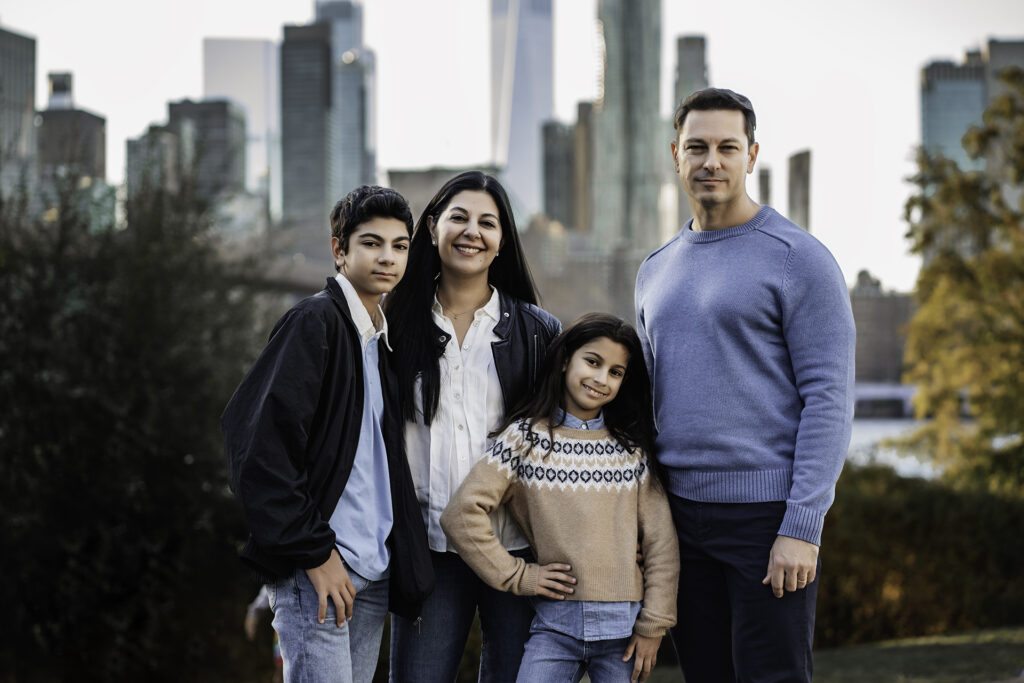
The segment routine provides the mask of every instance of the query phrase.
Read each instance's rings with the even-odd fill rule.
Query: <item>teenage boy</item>
[[[267,586],[283,657],[285,681],[371,681],[376,666],[384,619],[389,610],[413,619],[434,582],[424,527],[403,448],[403,434],[394,380],[389,368],[387,323],[378,302],[404,275],[412,230],[412,215],[404,198],[392,189],[364,186],[350,192],[331,212],[331,243],[337,274],[320,293],[299,302],[273,327],[268,344],[234,394],[222,417],[231,487],[241,503],[252,534],[241,555]]]
[[[811,681],[811,652],[822,527],[849,444],[853,404],[855,331],[846,284],[835,259],[820,242],[767,206],[760,206],[746,193],[745,180],[756,162],[755,115],[749,99],[729,90],[707,89],[692,94],[677,110],[671,150],[680,182],[689,199],[694,219],[640,266],[636,288],[638,327],[652,378],[657,426],[656,456],[669,473],[669,499],[679,539],[681,567],[677,626],[671,633],[688,683],[735,681]]]

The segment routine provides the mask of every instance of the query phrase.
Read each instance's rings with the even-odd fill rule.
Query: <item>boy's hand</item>
[[[565,573],[571,570],[571,566],[567,564],[552,563],[540,566],[537,584],[537,595],[564,601],[566,594],[572,594],[575,590],[571,587],[576,584],[576,580],[571,574]]]
[[[337,626],[341,627],[344,622],[351,619],[354,599],[356,591],[337,550],[335,548],[326,562],[318,567],[305,570],[319,598],[318,620],[321,625],[325,621],[328,596],[332,600],[336,610],[336,618]]]
[[[629,642],[622,661],[628,661],[635,653],[635,662],[631,681],[642,683],[646,680],[657,661],[657,654],[661,641],[661,637],[649,637],[633,634]]]

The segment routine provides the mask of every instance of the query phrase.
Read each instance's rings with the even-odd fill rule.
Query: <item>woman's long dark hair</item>
[[[502,245],[488,270],[488,282],[498,290],[528,303],[537,304],[538,299],[533,279],[526,261],[508,197],[503,187],[495,178],[478,171],[470,171],[459,174],[444,184],[427,205],[415,225],[405,276],[384,300],[388,324],[396,331],[391,341],[394,352],[394,366],[398,377],[403,418],[410,421],[415,419],[414,384],[418,374],[422,380],[423,423],[430,425],[437,408],[440,391],[440,372],[434,337],[431,310],[441,263],[438,249],[431,244],[428,218],[436,224],[454,196],[463,191],[485,191],[492,197],[497,207],[502,231]]]
[[[496,435],[518,420],[526,418],[531,428],[539,421],[547,421],[551,428],[564,423],[564,418],[558,421],[558,412],[565,409],[565,368],[575,352],[589,342],[604,337],[625,347],[630,356],[624,377],[616,397],[602,408],[606,428],[619,444],[630,450],[641,448],[649,457],[649,461],[653,467],[654,429],[651,384],[640,341],[634,328],[616,316],[602,313],[588,313],[579,318],[563,330],[550,346],[540,371],[535,393],[518,404],[492,436]]]

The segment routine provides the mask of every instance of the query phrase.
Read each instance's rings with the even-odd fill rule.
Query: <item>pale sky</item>
[[[979,0],[939,3],[929,0],[779,0],[736,0],[726,3],[698,3],[694,0],[663,0],[662,114],[671,113],[675,36],[700,33],[707,37],[710,84],[739,91],[751,98],[758,116],[759,164],[772,167],[773,205],[786,212],[786,158],[796,150],[812,149],[812,232],[833,251],[849,283],[866,267],[888,288],[907,292],[913,285],[919,261],[907,254],[901,208],[912,188],[903,180],[913,172],[913,148],[920,140],[919,81],[922,64],[938,58],[961,60],[965,50],[980,47],[990,38],[1024,38],[1024,3],[1020,0]],[[46,108],[48,71],[73,71],[76,105],[107,117],[107,174],[111,183],[123,180],[125,138],[139,136],[150,123],[165,121],[167,101],[202,96],[202,39],[208,37],[282,39],[282,25],[307,23],[313,16],[313,0],[276,0],[272,3],[231,0],[181,0],[155,3],[132,0],[0,0],[0,25],[37,39],[37,107]],[[489,3],[485,0],[365,0],[365,43],[378,53],[378,161],[381,168],[470,165],[489,161]],[[595,97],[596,0],[555,0],[555,117],[571,122],[578,101]],[[756,198],[756,177],[750,177],[749,192]]]

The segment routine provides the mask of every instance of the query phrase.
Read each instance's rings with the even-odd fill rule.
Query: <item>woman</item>
[[[457,556],[440,527],[440,516],[453,493],[489,445],[488,433],[500,425],[515,402],[531,394],[548,345],[560,331],[559,321],[538,307],[535,288],[527,266],[506,193],[496,179],[479,172],[465,172],[448,181],[431,200],[418,221],[412,241],[406,275],[387,300],[387,316],[395,331],[392,341],[406,424],[406,448],[418,499],[423,510],[438,585],[415,622],[393,615],[391,637],[391,680],[451,683],[455,678],[475,612],[479,611],[482,636],[480,682],[515,681],[534,612],[527,599],[491,589]],[[503,508],[491,515],[493,530],[506,549],[519,557],[529,557],[529,544]]]

